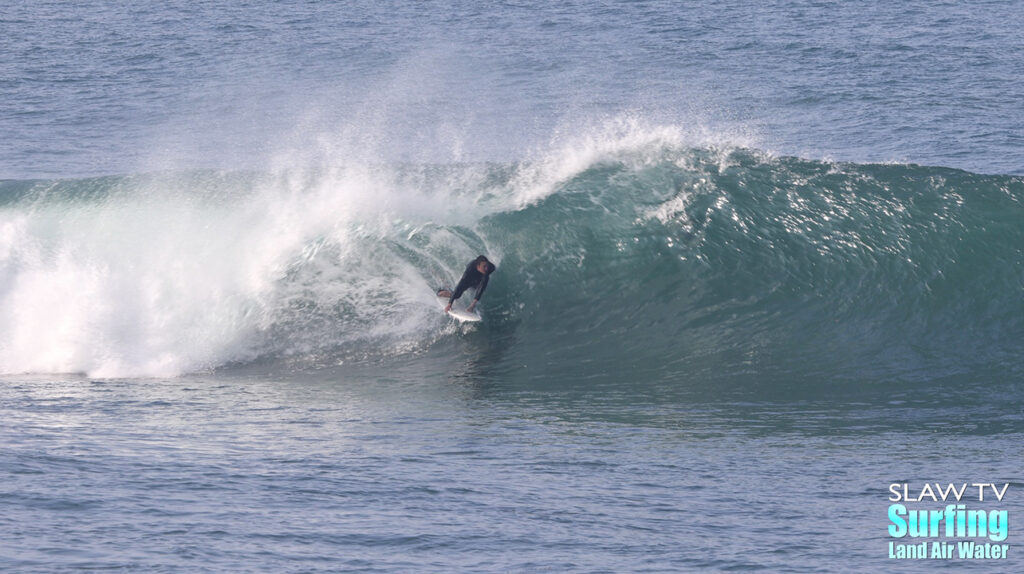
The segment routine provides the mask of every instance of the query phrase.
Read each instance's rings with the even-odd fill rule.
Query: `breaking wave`
[[[726,375],[885,381],[933,379],[968,372],[1021,373],[1019,341],[1024,340],[1024,179],[910,165],[862,165],[777,157],[742,146],[713,144],[673,127],[645,127],[622,120],[517,164],[358,164],[252,172],[179,172],[69,180],[0,182],[0,372],[79,372],[94,376],[170,376],[268,360],[305,368],[441,352],[466,340],[484,340],[501,350],[494,360],[511,368],[607,377],[627,372],[660,379],[709,380]],[[456,280],[465,263],[479,253],[489,254],[499,267],[482,305],[486,320],[477,327],[461,328],[442,316],[431,291]]]

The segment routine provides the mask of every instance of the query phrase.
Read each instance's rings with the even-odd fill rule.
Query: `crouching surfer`
[[[473,312],[488,284],[489,276],[497,268],[483,254],[468,264],[464,273],[453,292],[446,289],[440,289],[437,293],[439,297],[449,297],[448,303],[444,310],[447,314],[451,310],[453,302],[459,298],[468,288],[475,288],[475,294],[473,302],[467,308],[468,312]]]

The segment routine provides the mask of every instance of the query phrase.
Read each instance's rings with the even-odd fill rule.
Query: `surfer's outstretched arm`
[[[472,263],[467,268],[459,282],[449,296],[449,306],[456,300],[459,299],[466,290],[478,284],[480,280],[480,273],[475,270]]]
[[[475,294],[474,299],[468,307],[468,311],[473,312],[476,305],[479,301],[482,295],[488,284],[489,279],[489,275],[483,274],[478,287]]]

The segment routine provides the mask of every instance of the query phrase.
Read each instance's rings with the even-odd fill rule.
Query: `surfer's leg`
[[[442,288],[437,291],[437,296],[442,297],[451,297],[451,291],[447,289],[443,288]]]
[[[458,300],[466,290],[473,286],[466,281],[460,281],[456,287],[453,294],[448,296]]]

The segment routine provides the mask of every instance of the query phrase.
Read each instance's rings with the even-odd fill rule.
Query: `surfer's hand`
[[[444,308],[444,312],[447,313],[451,310],[452,304],[450,303]]]

